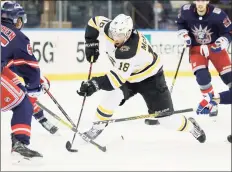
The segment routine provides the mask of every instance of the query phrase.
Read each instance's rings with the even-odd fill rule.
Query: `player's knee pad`
[[[226,73],[221,75],[220,76],[222,80],[229,88],[229,89],[232,88],[232,71],[230,71]]]
[[[209,69],[204,68],[206,69],[201,69],[196,71],[195,74],[197,82],[200,87],[202,93],[204,94],[211,93],[209,92],[213,93],[213,88],[211,82],[211,76],[209,71],[207,70]]]
[[[1,111],[7,111],[12,109],[19,105],[21,103],[25,96],[24,92],[18,87],[10,80],[5,76],[3,74],[1,77]]]
[[[205,68],[203,69],[197,70],[195,73],[196,78],[197,82],[200,86],[206,86],[210,84],[211,80],[211,76],[209,71],[207,71],[209,70]]]
[[[31,120],[33,112],[33,108],[32,105],[27,96],[25,96],[22,102],[16,107],[12,109],[13,113],[12,119],[11,122],[11,126],[12,132],[16,138],[17,139],[26,144],[29,144],[29,141],[31,133]]]

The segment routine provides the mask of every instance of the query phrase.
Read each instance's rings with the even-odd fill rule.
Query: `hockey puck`
[[[227,139],[231,144],[231,136],[230,134],[227,138]]]
[[[121,135],[122,140],[124,140],[124,137]]]
[[[72,145],[68,140],[66,143],[66,149],[70,152],[78,152],[78,150],[76,149],[71,149]]]
[[[145,120],[145,124],[150,125],[159,125],[160,124],[158,120],[146,119]]]

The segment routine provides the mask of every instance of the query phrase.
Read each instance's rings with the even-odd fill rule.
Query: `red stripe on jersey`
[[[27,131],[21,130],[13,132],[15,136],[16,135],[26,135],[30,137],[31,133]]]
[[[14,130],[19,128],[23,128],[31,130],[31,126],[30,126],[26,124],[17,124],[15,125],[14,125],[11,127],[13,131]]]

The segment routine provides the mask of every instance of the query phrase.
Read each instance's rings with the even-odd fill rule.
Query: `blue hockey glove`
[[[202,115],[202,114],[206,115],[210,114],[210,113],[217,104],[213,99],[213,95],[212,93],[208,93],[199,104],[197,109],[196,112],[198,115]]]

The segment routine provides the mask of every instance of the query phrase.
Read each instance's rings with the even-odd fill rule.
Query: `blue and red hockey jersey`
[[[218,38],[222,36],[227,38],[230,43],[232,39],[232,25],[231,21],[224,11],[218,8],[217,8],[210,4],[208,4],[206,14],[203,16],[199,16],[197,13],[195,4],[185,4],[187,5],[183,5],[178,16],[176,21],[178,28],[178,30],[185,29],[189,31],[189,33],[188,33],[192,40],[192,46],[214,43]]]
[[[36,89],[40,87],[40,69],[37,60],[33,54],[33,53],[32,49],[30,45],[30,41],[27,36],[26,36],[19,30],[9,21],[1,21],[1,72],[3,67],[7,65],[11,66],[11,69],[21,77],[23,78],[27,89],[30,90]]]

